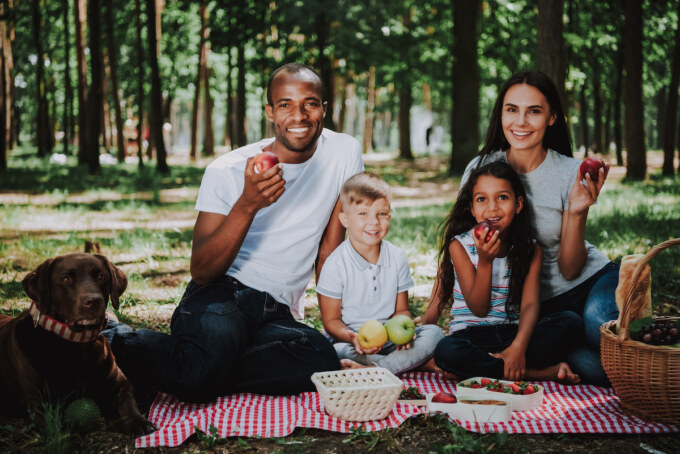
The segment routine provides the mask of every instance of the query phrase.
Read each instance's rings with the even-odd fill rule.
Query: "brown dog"
[[[119,308],[119,297],[127,287],[127,279],[123,272],[102,255],[82,254],[69,254],[46,260],[23,279],[22,286],[33,302],[31,308],[15,318],[0,315],[0,410],[9,414],[39,409],[41,400],[46,397],[72,399],[80,397],[89,397],[96,401],[105,416],[119,420],[122,430],[139,436],[155,429],[140,412],[134,399],[132,385],[117,366],[109,343],[100,332],[106,322],[106,307],[110,296],[113,307]]]

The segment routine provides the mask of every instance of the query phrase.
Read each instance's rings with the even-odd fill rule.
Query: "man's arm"
[[[337,247],[344,241],[345,235],[345,229],[339,219],[339,214],[342,210],[339,198],[335,206],[321,240],[319,249],[315,263],[315,274],[317,282],[319,278],[324,262]]]
[[[262,173],[255,173],[253,158],[247,160],[244,176],[244,190],[230,211],[228,215],[204,212],[199,212],[194,229],[190,270],[193,280],[199,285],[204,285],[216,280],[225,274],[235,259],[241,247],[252,222],[255,216],[259,210],[274,203],[283,193],[285,189],[285,181],[282,176],[280,164]]]

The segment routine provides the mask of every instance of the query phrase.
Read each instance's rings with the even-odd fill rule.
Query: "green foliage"
[[[218,445],[223,443],[227,440],[219,436],[217,427],[211,425],[209,429],[209,434],[205,433],[198,428],[198,426],[194,426],[196,433],[198,442],[206,449],[212,450],[214,448]]]
[[[508,436],[507,432],[493,433],[481,436],[467,431],[458,425],[446,420],[445,425],[452,435],[454,440],[453,443],[437,447],[431,452],[444,454],[455,453],[474,453],[479,454],[499,452],[508,441]]]

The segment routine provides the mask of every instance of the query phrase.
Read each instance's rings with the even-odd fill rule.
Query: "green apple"
[[[415,330],[415,323],[411,318],[405,315],[397,315],[385,323],[385,328],[390,341],[395,344],[398,345],[406,344],[412,340]]]
[[[357,334],[358,340],[361,347],[369,349],[369,348],[380,347],[386,343],[388,339],[388,335],[384,326],[378,320],[370,320],[363,323]]]

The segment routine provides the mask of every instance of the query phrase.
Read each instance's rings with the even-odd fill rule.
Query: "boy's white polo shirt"
[[[369,320],[377,320],[383,323],[389,319],[395,311],[397,294],[414,287],[407,258],[404,252],[386,240],[381,241],[380,255],[376,264],[369,263],[354,249],[349,240],[345,240],[326,260],[316,287],[317,292],[328,297],[341,300],[341,313],[343,322],[353,331],[358,331],[362,324]]]

